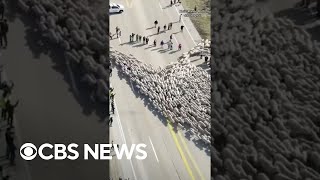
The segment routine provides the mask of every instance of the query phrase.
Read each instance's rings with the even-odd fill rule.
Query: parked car
[[[124,10],[124,6],[119,4],[114,3],[110,3],[109,6],[109,13],[122,13]]]

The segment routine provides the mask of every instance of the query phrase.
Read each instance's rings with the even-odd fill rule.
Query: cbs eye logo
[[[22,158],[29,161],[29,160],[33,160],[36,157],[37,153],[37,149],[35,145],[31,143],[26,143],[22,145],[20,149],[20,154]]]

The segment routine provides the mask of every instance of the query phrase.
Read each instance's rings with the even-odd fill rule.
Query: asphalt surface
[[[9,44],[7,49],[2,49],[0,59],[6,71],[7,77],[15,83],[12,100],[20,99],[20,103],[15,114],[16,122],[16,131],[19,132],[20,139],[20,143],[31,142],[37,145],[44,143],[59,143],[68,144],[73,142],[77,143],[81,146],[85,143],[91,144],[98,143],[108,143],[108,130],[103,117],[98,116],[91,105],[87,100],[85,94],[77,94],[73,93],[77,86],[74,80],[73,73],[68,70],[61,53],[52,47],[47,47],[37,44],[39,34],[27,26],[18,18],[10,17],[8,38]],[[104,161],[88,160],[89,161],[80,160],[72,161],[68,160],[62,161],[45,161],[37,158],[32,161],[17,164],[17,169],[21,169],[17,173],[27,173],[22,176],[17,176],[17,179],[48,180],[87,179],[103,180],[108,178],[108,162]],[[17,154],[18,162],[21,162],[21,158]],[[24,22],[28,25],[31,24],[28,20]],[[28,179],[26,174],[30,175]]]
[[[201,147],[197,147],[193,141],[186,138],[182,131],[174,132],[169,124],[167,124],[165,119],[146,106],[146,102],[137,94],[131,83],[114,69],[111,79],[111,83],[115,90],[116,112],[114,116],[114,121],[110,131],[110,138],[115,143],[120,145],[125,143],[128,145],[140,143],[146,144],[148,156],[145,160],[139,161],[135,159],[127,160],[112,160],[110,166],[110,172],[113,178],[118,178],[118,177],[143,180],[154,179],[186,180],[191,179],[210,179],[210,157]],[[116,2],[125,6],[125,11],[121,14],[115,14],[110,16],[110,32],[115,35],[115,29],[118,25],[121,31],[121,37],[110,40],[110,43],[113,48],[127,54],[131,54],[144,63],[149,63],[156,67],[159,66],[163,67],[171,62],[175,62],[180,55],[194,47],[197,42],[201,39],[189,18],[182,17],[182,22],[177,22],[179,19],[178,11],[183,7],[179,6],[167,7],[169,2],[153,0],[148,1],[136,0],[121,0]],[[149,45],[145,45],[141,42],[133,43],[128,43],[130,33],[140,34],[143,36],[149,36],[150,41]],[[164,25],[173,22],[173,28],[171,30],[157,34],[157,29],[153,28],[155,19],[158,21],[162,31]],[[165,44],[163,50],[159,44],[161,40],[167,42],[171,33],[175,33],[173,40],[173,50],[169,51],[164,51],[168,48]],[[205,61],[194,58],[192,60],[195,65],[200,65]],[[182,51],[177,51],[178,43],[182,43]],[[155,38],[157,41],[157,46],[153,47],[152,43]],[[184,32],[180,32],[180,25],[184,25]]]

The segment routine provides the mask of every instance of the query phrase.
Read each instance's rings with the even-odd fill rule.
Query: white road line
[[[196,45],[196,44],[192,36],[187,27],[183,21],[183,19],[181,16],[181,20],[186,29],[192,40],[195,45]],[[179,16],[180,16],[180,14],[176,6],[175,7],[175,8]]]
[[[124,134],[124,133],[121,122],[120,118],[116,104],[115,98],[114,100],[115,110],[119,120],[118,123],[120,131],[121,130],[120,132],[125,143],[126,144],[127,144],[126,141]],[[137,179],[134,168],[132,162],[131,158],[130,160],[130,164],[133,172],[134,178],[135,179]]]
[[[149,140],[151,144],[153,150],[157,161],[159,164],[159,161],[155,150],[152,142],[150,137],[149,135]]]
[[[159,5],[162,12],[163,11],[162,7],[159,1]]]
[[[174,34],[173,36],[174,38],[177,43],[178,44],[179,44]]]
[[[79,91],[76,85],[74,75],[72,70],[71,69],[69,60],[66,61],[67,70],[69,74],[71,82],[71,85],[77,96],[79,96]]]

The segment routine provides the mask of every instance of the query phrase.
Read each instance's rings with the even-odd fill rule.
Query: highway
[[[147,107],[144,101],[136,92],[132,84],[119,74],[115,67],[111,79],[111,83],[115,90],[115,99],[116,111],[114,115],[114,121],[110,131],[110,138],[115,143],[120,145],[124,143],[128,145],[142,143],[146,144],[148,156],[146,160],[126,159],[119,160],[113,159],[110,165],[110,172],[114,180],[120,177],[141,180],[161,180],[165,179],[172,180],[206,180],[210,179],[210,156],[202,149],[196,146],[194,142],[186,138],[183,131],[174,132],[171,125],[166,123],[165,119],[157,114]],[[156,67],[163,67],[171,62],[175,62],[180,55],[194,47],[201,39],[189,18],[183,17],[180,23],[178,11],[183,7],[179,6],[168,7],[170,1],[148,0],[149,1],[137,0],[120,0],[115,2],[125,6],[125,11],[121,14],[110,15],[110,32],[115,35],[115,29],[118,25],[121,31],[121,37],[112,39],[110,43],[113,49],[120,51],[128,55],[131,54],[144,63],[149,63]],[[129,35],[132,33],[139,34],[143,36],[149,36],[150,41],[148,45],[143,45],[142,42],[134,43],[129,43]],[[172,30],[158,34],[156,28],[153,28],[155,19],[158,21],[162,32],[164,25],[173,22],[173,26]],[[170,34],[173,34],[173,50],[169,51],[166,50],[167,46],[162,49],[159,44],[162,39],[166,43],[169,39]],[[203,61],[196,58],[191,59],[195,65],[200,65]],[[155,38],[157,41],[157,47],[150,46]],[[182,51],[177,51],[178,43],[182,43]],[[183,32],[180,32],[180,25],[185,25]]]

